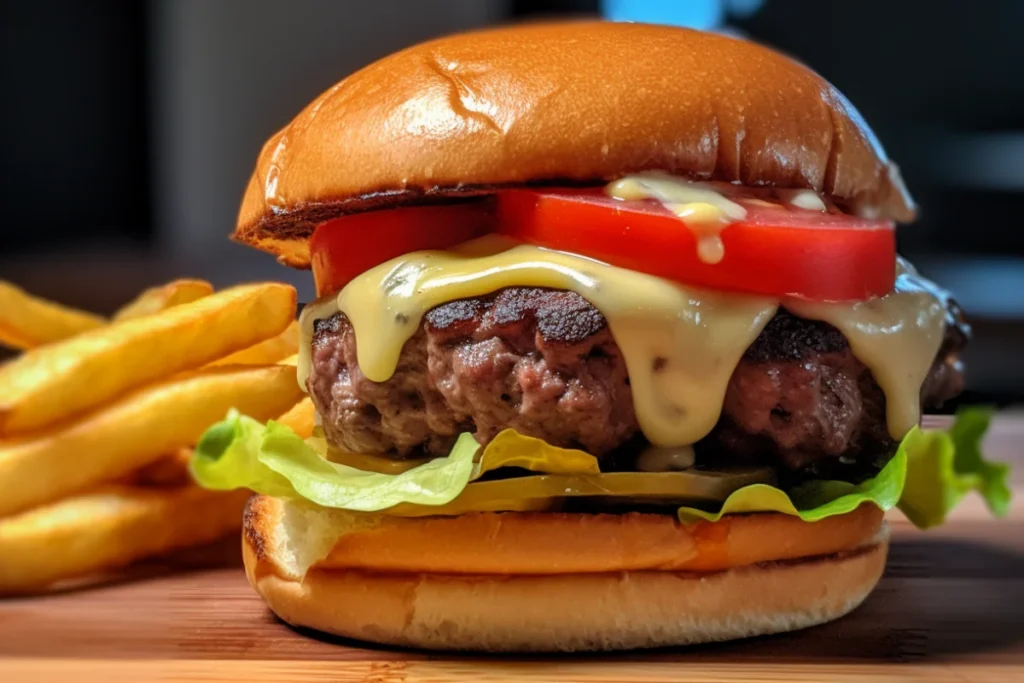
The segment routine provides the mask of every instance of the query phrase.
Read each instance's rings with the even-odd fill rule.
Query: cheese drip
[[[775,195],[786,204],[801,209],[825,212],[827,208],[824,202],[818,194],[811,190],[803,189],[780,189],[775,189]]]
[[[394,259],[357,277],[340,292],[335,301],[328,299],[303,312],[302,327],[308,341],[313,321],[340,309],[349,319],[356,335],[357,358],[361,371],[372,381],[385,382],[395,371],[403,345],[417,331],[425,312],[445,302],[484,295],[512,286],[540,287],[575,291],[594,305],[604,316],[626,363],[638,423],[649,442],[661,446],[691,445],[708,434],[719,419],[727,383],[744,352],[774,315],[778,304],[768,298],[702,291],[652,276],[603,264],[583,257],[488,236],[466,244],[460,250],[418,252]],[[303,342],[300,382],[304,383],[309,370],[309,343]]]
[[[621,178],[607,185],[605,191],[611,197],[626,201],[653,199],[681,219],[697,239],[697,256],[702,262],[713,265],[722,261],[725,255],[725,245],[721,234],[728,226],[747,217],[747,208],[729,198],[751,190],[723,183],[693,181],[661,171],[648,171]],[[772,194],[784,204],[800,209],[823,212],[827,210],[826,204],[818,194],[808,189],[758,188],[758,194]],[[779,205],[758,197],[744,196],[743,201],[749,205],[775,207]]]
[[[949,294],[923,277],[904,259],[898,257],[896,282],[893,292],[883,297],[856,303],[827,303],[798,300],[785,301],[785,307],[798,316],[827,322],[841,331],[848,341],[854,356],[869,368],[886,397],[887,424],[890,435],[898,441],[921,419],[920,391],[943,341]]]
[[[718,264],[725,256],[725,248],[720,233],[731,223],[746,218],[747,212],[745,208],[727,198],[711,186],[697,182],[691,182],[664,172],[651,171],[622,178],[608,185],[606,191],[609,196],[626,201],[649,199],[658,200],[663,206],[685,222],[697,238],[697,256],[703,263]]]
[[[355,329],[359,367],[368,378],[381,383],[393,375],[403,346],[419,328],[424,313],[445,302],[489,294],[506,287],[529,286],[576,291],[602,312],[627,365],[638,422],[646,438],[657,447],[689,446],[708,434],[720,417],[726,386],[742,355],[774,315],[781,302],[770,298],[702,290],[578,256],[487,236],[448,251],[417,252],[389,261],[357,277],[336,296],[328,296],[305,308],[301,317],[302,339],[298,366],[299,382],[304,388],[309,375],[313,322],[343,311]],[[800,317],[825,321],[840,330],[849,341],[853,354],[869,369],[886,396],[888,430],[899,441],[920,419],[920,391],[943,340],[948,295],[899,259],[895,291],[885,297],[857,303],[830,303],[788,299],[780,304]]]

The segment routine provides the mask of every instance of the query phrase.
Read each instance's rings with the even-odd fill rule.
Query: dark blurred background
[[[44,296],[100,311],[110,311],[144,286],[181,275],[203,276],[218,285],[261,278],[290,280],[306,298],[313,292],[309,275],[280,268],[272,258],[227,242],[240,196],[262,142],[311,99],[349,72],[402,46],[450,31],[544,15],[596,15],[680,23],[741,33],[802,59],[833,82],[856,104],[900,166],[922,209],[920,221],[899,232],[900,248],[926,273],[952,289],[970,314],[977,335],[969,351],[969,399],[1005,403],[1024,398],[1024,140],[1024,1],[978,0],[823,2],[819,0],[393,0],[358,2],[319,0],[0,0],[0,184],[4,199],[0,275]]]

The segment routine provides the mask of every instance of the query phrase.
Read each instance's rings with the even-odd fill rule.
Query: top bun
[[[769,49],[742,40],[682,28],[628,23],[577,22],[525,25],[456,35],[413,46],[369,65],[326,91],[265,144],[245,194],[234,239],[277,254],[282,262],[297,267],[309,266],[308,240],[317,222],[346,213],[487,191],[497,186],[527,183],[602,183],[635,171],[660,169],[695,178],[814,190],[897,221],[911,221],[915,210],[898,173],[863,119],[841,93],[813,71]]]

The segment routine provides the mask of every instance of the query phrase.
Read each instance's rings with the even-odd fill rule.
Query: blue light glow
[[[630,21],[681,26],[705,30],[719,28],[724,23],[726,11],[738,16],[748,16],[756,11],[764,0],[602,0],[601,5],[603,15],[607,18],[616,21]]]

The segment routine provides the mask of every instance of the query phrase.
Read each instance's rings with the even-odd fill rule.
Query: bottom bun
[[[313,568],[302,580],[282,576],[245,537],[243,555],[249,580],[274,612],[287,623],[345,637],[389,645],[430,649],[533,652],[635,649],[719,641],[795,630],[831,621],[849,613],[865,599],[882,576],[888,549],[888,530],[883,526],[874,538],[856,548],[831,555],[756,564],[718,572],[636,571],[545,575],[467,575],[416,573],[377,573],[365,570]]]

